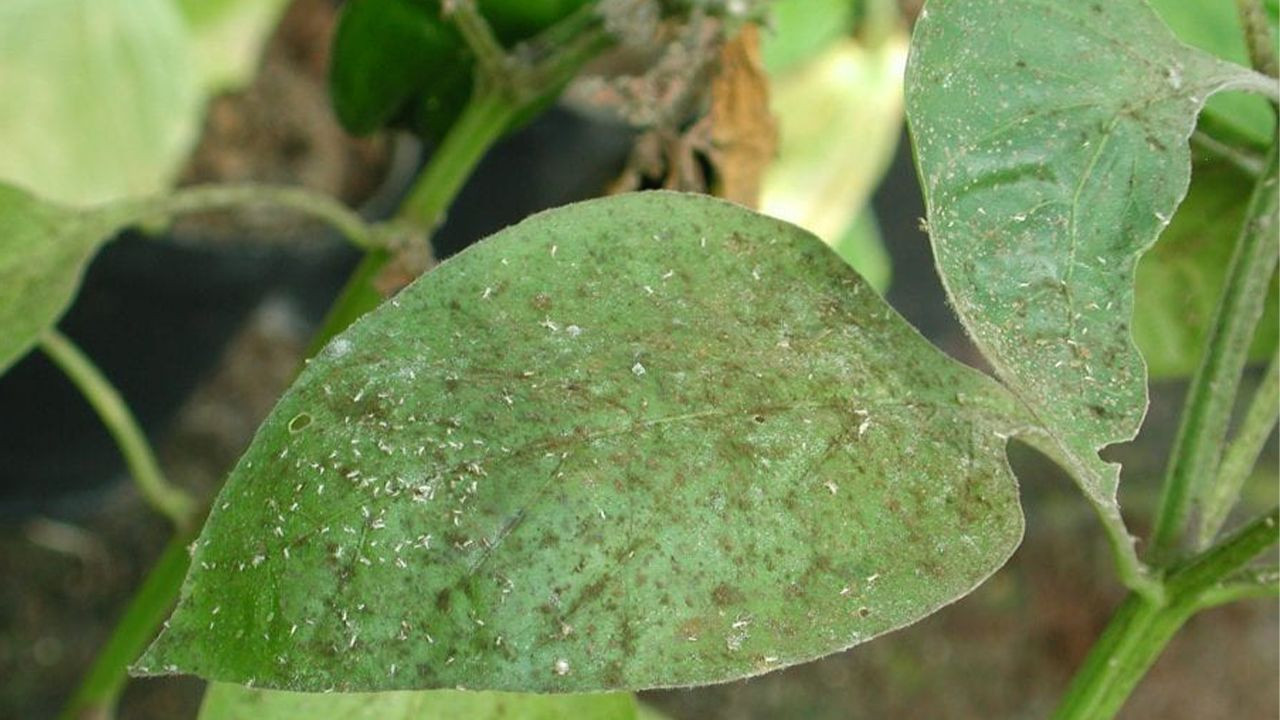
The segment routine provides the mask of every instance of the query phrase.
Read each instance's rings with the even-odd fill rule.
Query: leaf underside
[[[219,680],[298,690],[374,690],[445,687],[564,692],[694,685],[730,680],[813,659],[915,621],[965,594],[1002,565],[1021,539],[1022,518],[1004,439],[1025,422],[999,384],[948,359],[915,332],[821,241],[800,229],[708,197],[659,192],[612,197],[536,215],[450,259],[331,342],[280,401],[225,486],[194,549],[193,568],[168,628],[134,670],[141,673],[188,672]]]
[[[1002,379],[1036,414],[1084,491],[1102,515],[1123,563],[1133,572],[1140,567],[1115,501],[1119,467],[1099,460],[1099,448],[1135,437],[1147,406],[1145,365],[1130,335],[1135,264],[1142,252],[1152,245],[1186,192],[1190,166],[1187,141],[1206,96],[1235,84],[1247,71],[1179,43],[1142,0],[1063,2],[1052,0],[930,1],[917,26],[907,74],[907,104],[937,264],[957,314]]]

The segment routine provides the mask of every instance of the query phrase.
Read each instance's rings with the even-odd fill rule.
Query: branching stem
[[[1277,59],[1276,41],[1265,9],[1259,0],[1236,0],[1237,11],[1243,28],[1252,66],[1261,73],[1275,79],[1280,72],[1280,64]]]
[[[1262,551],[1276,543],[1280,519],[1277,509],[1255,520],[1215,547],[1172,569],[1165,580],[1167,602],[1156,603],[1136,594],[1130,594],[1118,609],[1074,678],[1054,716],[1054,720],[1105,720],[1114,716],[1178,629],[1198,610],[1230,600],[1256,596],[1262,591],[1252,588],[1246,593],[1238,586],[1220,584]]]

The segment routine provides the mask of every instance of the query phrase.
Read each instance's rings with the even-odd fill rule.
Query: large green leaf
[[[71,204],[89,204],[160,191],[170,183],[196,136],[201,112],[199,82],[190,57],[187,32],[172,0],[8,0],[0,3],[0,169],[0,178],[50,199]]]
[[[448,260],[331,342],[280,401],[226,484],[194,549],[193,568],[168,628],[139,663],[138,673],[180,672],[273,688],[362,690],[446,687],[562,692],[702,684],[746,676],[813,659],[913,622],[970,591],[1004,562],[1020,540],[1023,520],[1004,455],[1006,437],[1024,425],[1012,397],[992,380],[947,358],[915,332],[821,241],[798,228],[704,196],[647,192],[582,203],[535,216]]]
[[[917,25],[907,75],[907,105],[938,266],[958,316],[1000,375],[1049,429],[1054,453],[1067,463],[1105,520],[1128,581],[1139,583],[1140,567],[1115,501],[1119,467],[1099,460],[1097,449],[1134,437],[1146,410],[1146,372],[1129,330],[1133,301],[1134,265],[1169,220],[1187,188],[1190,164],[1187,140],[1207,95],[1249,80],[1248,71],[1180,44],[1142,0],[1059,2],[1048,0],[935,0],[927,5]]]
[[[1249,65],[1248,53],[1236,3],[1223,0],[1151,0],[1152,6],[1179,38],[1191,45],[1215,54],[1224,59],[1243,65]],[[1275,117],[1266,99],[1257,96],[1234,93],[1229,93],[1209,98],[1203,114],[1209,126],[1230,139],[1238,138],[1265,147],[1275,136]]]
[[[19,189],[0,182],[0,374],[28,352],[44,330],[55,325],[73,299],[86,266],[100,245],[109,239],[117,223],[107,211],[79,211],[42,201]]]
[[[632,720],[637,717],[637,704],[630,694],[541,695],[447,690],[404,692],[321,694],[263,690],[225,683],[214,683],[207,689],[198,720],[313,720],[320,718],[343,720]]]
[[[1133,332],[1152,380],[1189,376],[1199,364],[1205,336],[1217,304],[1240,225],[1244,218],[1250,195],[1240,190],[1252,181],[1238,169],[1225,163],[1197,162],[1188,194],[1156,245],[1142,257],[1137,269]],[[1255,361],[1265,361],[1277,344],[1277,296],[1273,290],[1249,356]]]

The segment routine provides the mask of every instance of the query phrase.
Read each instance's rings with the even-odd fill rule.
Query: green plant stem
[[[1255,520],[1217,546],[1172,569],[1166,578],[1167,602],[1157,603],[1132,593],[1122,603],[1073,680],[1054,716],[1055,720],[1104,720],[1115,716],[1135,687],[1179,628],[1197,611],[1210,605],[1209,601],[1222,598],[1219,583],[1276,541],[1280,519],[1274,510]]]
[[[1280,103],[1280,82],[1270,75],[1255,71],[1246,71],[1241,74],[1238,84],[1234,84],[1232,88],[1260,95],[1270,100],[1273,104]]]
[[[250,206],[271,206],[285,208],[319,220],[333,227],[355,246],[367,250],[375,247],[374,235],[370,228],[358,214],[332,198],[300,187],[245,183],[198,185],[179,189],[169,194],[145,199],[124,205],[122,211],[130,222],[162,217],[170,218],[187,213]]]
[[[1243,28],[1252,66],[1260,72],[1274,78],[1280,73],[1280,63],[1277,59],[1275,39],[1272,33],[1267,13],[1260,0],[1236,0],[1237,11]]]
[[[190,558],[187,546],[195,538],[193,528],[174,535],[132,599],[73,696],[59,716],[62,720],[79,720],[85,718],[103,720],[115,716],[115,707],[127,680],[127,667],[141,655],[174,604],[189,566]]]
[[[1265,305],[1269,281],[1280,253],[1277,193],[1277,147],[1274,143],[1268,153],[1266,170],[1255,186],[1230,264],[1199,368],[1192,380],[1165,479],[1159,509],[1151,541],[1151,559],[1156,565],[1176,554],[1185,531],[1193,499],[1199,495],[1196,484],[1215,480],[1227,427],[1252,338]]]
[[[50,329],[41,336],[40,345],[42,350],[68,377],[95,410],[115,441],[125,459],[135,483],[145,500],[155,509],[168,517],[179,530],[191,527],[196,504],[187,493],[166,482],[145,435],[125,402],[118,392],[85,354],[69,339],[55,329]]]
[[[481,65],[471,98],[413,186],[394,221],[426,243],[443,220],[450,205],[483,156],[517,118],[537,105],[547,94],[557,91],[588,62],[612,42],[593,6],[575,12],[537,38],[562,37],[571,30],[573,34],[561,44],[547,49],[548,54],[529,65],[508,54],[502,64],[503,74],[485,73],[495,65]],[[394,255],[386,249],[374,248],[366,254],[326,316],[320,332],[314,337],[308,355],[313,355],[337,334],[380,303],[383,297],[374,284]],[[488,41],[465,35],[474,53],[482,51]],[[456,19],[468,17],[467,3],[455,8]]]
[[[1263,173],[1263,162],[1261,157],[1243,148],[1237,147],[1213,137],[1201,130],[1195,130],[1191,137],[1191,144],[1194,149],[1232,165],[1246,174],[1255,181]]]
[[[396,222],[418,237],[418,242],[427,242],[444,218],[448,208],[480,160],[511,122],[520,109],[498,94],[477,92],[466,106],[414,185],[397,215]],[[330,340],[361,316],[377,307],[384,299],[375,282],[383,269],[395,256],[388,249],[375,248],[368,251],[349,279],[327,314],[319,332],[312,339],[306,355],[313,356]]]
[[[1200,607],[1206,609],[1229,603],[1243,600],[1269,598],[1280,596],[1280,568],[1273,566],[1246,570],[1242,575],[1229,578],[1202,593],[1200,597]]]
[[[452,20],[475,57],[482,73],[495,76],[506,71],[508,62],[507,54],[486,19],[478,10],[474,0],[452,0],[445,4],[445,14]]]
[[[521,109],[500,93],[482,91],[479,87],[445,137],[406,199],[397,217],[428,238],[443,220],[449,206],[482,157],[503,133]]]
[[[1216,480],[1207,487],[1203,500],[1198,539],[1200,548],[1207,546],[1218,533],[1235,503],[1245,482],[1250,475],[1280,415],[1280,352],[1270,362],[1234,438],[1223,456]]]
[[[376,279],[393,256],[388,250],[370,250],[364,255],[345,283],[337,298],[328,311],[318,331],[311,339],[305,353],[306,358],[314,357],[332,338],[345,329],[361,316],[377,307],[384,300],[376,285]]]

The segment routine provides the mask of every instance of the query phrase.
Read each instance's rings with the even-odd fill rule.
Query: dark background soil
[[[827,659],[750,680],[705,688],[644,694],[644,699],[676,718],[1045,718],[1122,596],[1099,528],[1084,500],[1062,475],[1028,450],[1014,449],[1027,515],[1027,540],[1006,567],[969,597],[909,628]],[[0,718],[50,718],[67,698],[168,536],[165,522],[142,505],[93,417],[66,388],[60,405],[39,392],[20,401],[43,405],[63,450],[55,446],[37,481],[9,465],[0,469],[6,496],[0,518]],[[200,217],[173,230],[199,253],[218,252],[221,245],[281,245],[304,251],[252,261],[254,290],[229,328],[225,348],[203,351],[207,361],[166,384],[135,357],[163,346],[164,334],[124,326],[95,353],[132,403],[152,408],[148,398],[169,388],[174,400],[145,414],[168,475],[196,492],[212,495],[286,385],[316,324],[356,256],[322,229],[266,216]],[[339,196],[375,215],[389,211],[400,188],[381,179],[413,167],[416,148],[346,138],[329,115],[323,79],[333,6],[325,0],[299,0],[287,15],[252,89],[216,100],[185,181],[246,180],[299,183]],[[1134,719],[1273,718],[1280,714],[1280,628],[1276,601],[1262,600],[1211,611],[1191,620],[1141,685],[1122,716]],[[541,209],[598,193],[623,165],[628,133],[555,110],[494,151],[462,196],[441,236],[444,253]],[[947,309],[918,220],[923,213],[905,139],[893,170],[874,200],[896,269],[890,302],[939,346],[970,363],[977,358]],[[1127,465],[1122,503],[1140,534],[1153,506],[1163,457],[1174,427],[1182,388],[1155,387],[1148,424],[1137,444],[1115,450]],[[194,718],[204,684],[194,678],[132,681],[122,703],[121,718]],[[105,296],[87,284],[87,328],[102,324],[93,314],[111,311],[112,273],[95,265]],[[143,239],[126,246],[129,262],[163,274],[166,264]],[[1260,507],[1276,501],[1273,478],[1250,495]],[[78,491],[48,492],[68,476],[91,475]],[[27,415],[13,400],[0,403],[0,416]],[[14,450],[16,434],[0,432],[0,453]],[[61,456],[94,457],[90,466],[69,463]],[[23,387],[40,388],[41,378],[20,375]],[[1274,440],[1265,467],[1277,466]],[[67,451],[82,441],[95,452]]]

